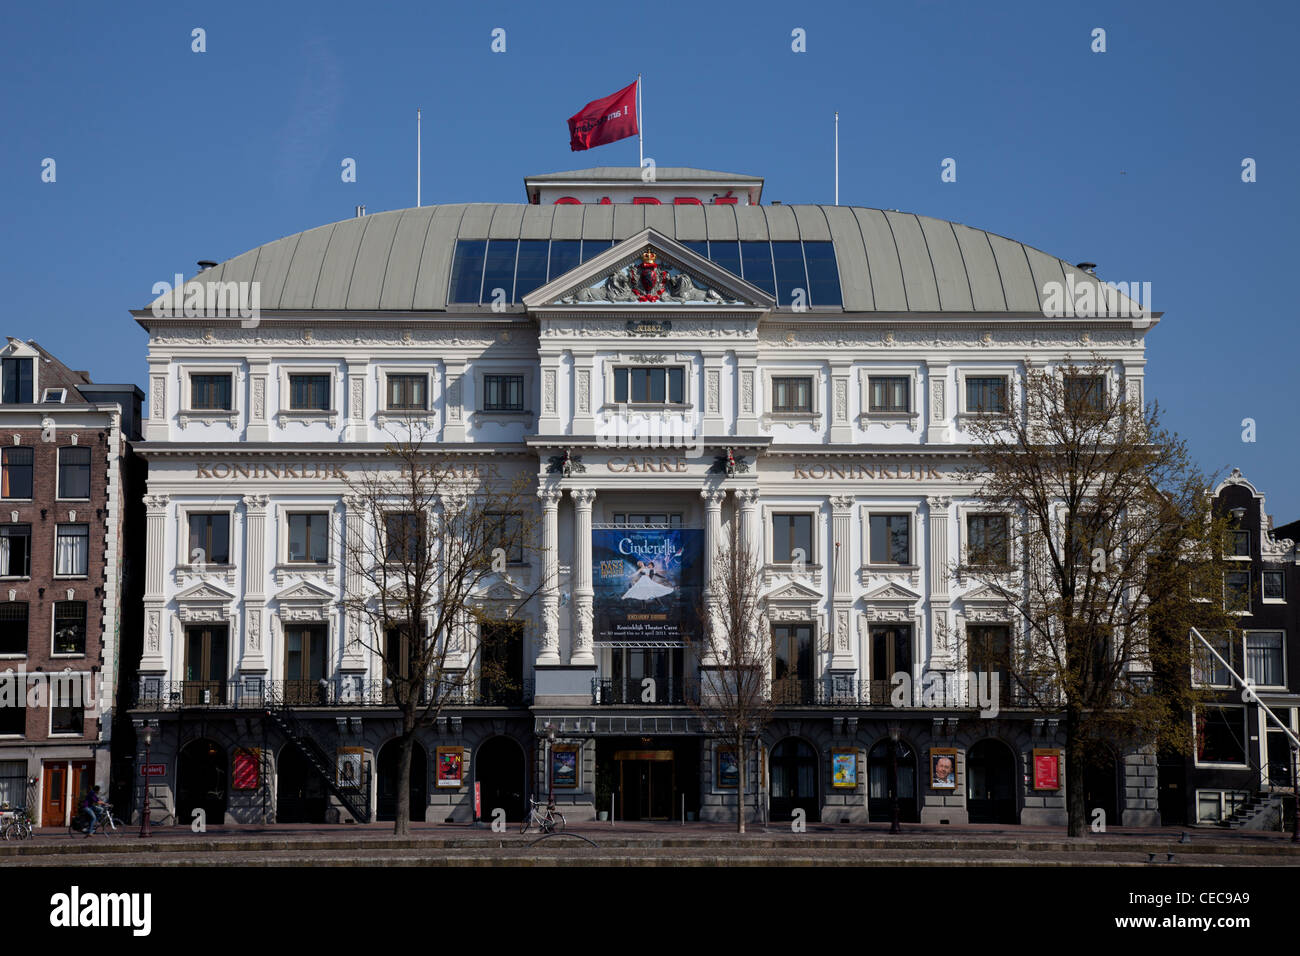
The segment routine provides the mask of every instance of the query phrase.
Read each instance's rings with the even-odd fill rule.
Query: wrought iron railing
[[[593,678],[592,683],[593,702],[598,705],[614,705],[625,704],[655,706],[683,705],[692,700],[698,700],[699,685],[670,678],[663,680],[656,679],[652,684],[645,684],[646,678]]]
[[[194,708],[236,709],[274,707],[393,707],[398,705],[400,688],[387,680],[343,676],[328,680],[271,680],[253,677],[227,681],[167,681],[145,677],[136,681],[132,709],[166,711]],[[429,681],[421,688],[420,703],[427,704],[443,697],[445,703],[454,706],[524,706],[532,702],[534,680],[521,681],[518,686],[485,687],[457,679],[453,681]]]

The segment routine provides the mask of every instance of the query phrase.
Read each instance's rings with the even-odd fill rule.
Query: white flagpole
[[[421,207],[421,110],[417,108],[417,207]]]
[[[834,115],[835,119],[834,128],[834,204],[838,207],[839,193],[838,171],[839,169],[838,160],[838,110]]]
[[[639,168],[644,166],[643,136],[642,123],[641,92],[641,74],[638,72],[636,91],[636,101],[638,128],[638,132]]]

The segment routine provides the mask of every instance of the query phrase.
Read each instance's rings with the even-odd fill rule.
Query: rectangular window
[[[669,527],[682,527],[682,513],[669,514],[663,513],[616,513],[614,517],[614,524],[619,526],[626,525],[651,525]]]
[[[773,625],[773,698],[776,703],[795,704],[812,703],[813,659],[812,625],[807,622],[787,625]]]
[[[1089,511],[1079,511],[1075,517],[1073,539],[1074,564],[1078,567],[1091,567],[1095,559],[1102,556],[1096,552],[1109,553],[1109,530],[1099,513]]]
[[[1007,376],[966,377],[966,410],[971,413],[988,414],[1004,414],[1007,410]]]
[[[773,412],[812,412],[812,379],[808,377],[776,377],[772,379],[773,393]]]
[[[14,446],[4,448],[0,454],[0,497],[7,499],[31,499],[33,495],[33,449],[29,447]]]
[[[1266,570],[1261,572],[1261,590],[1263,601],[1285,601],[1284,572],[1279,570]]]
[[[324,512],[288,513],[288,562],[305,563],[326,564],[329,559],[329,514]]]
[[[550,245],[550,257],[547,275],[548,281],[553,280],[575,268],[580,264],[581,240],[551,240]]]
[[[67,447],[58,449],[58,499],[90,499],[91,462],[91,450],[87,447]]]
[[[1245,638],[1247,677],[1253,684],[1264,687],[1282,687],[1286,685],[1284,673],[1284,634],[1280,631],[1258,631],[1246,633]]]
[[[485,531],[484,540],[489,549],[500,547],[505,550],[508,563],[523,563],[523,541],[521,525],[521,515],[517,513],[502,513],[484,512]]]
[[[1005,567],[1010,563],[1007,515],[997,514],[973,514],[968,516],[968,562],[974,566],[986,566]]]
[[[739,277],[742,273],[739,246],[737,240],[710,240],[709,245],[709,257],[714,263]]]
[[[810,304],[814,306],[838,306],[842,304],[840,283],[833,242],[803,242],[803,248],[809,281]]]
[[[427,375],[419,374],[389,374],[387,378],[387,409],[392,410],[427,410]]]
[[[1223,663],[1202,643],[1194,637],[1192,650],[1194,665],[1194,681],[1197,685],[1215,687],[1232,687],[1234,682],[1228,667],[1241,674],[1241,642],[1238,634],[1212,631],[1203,635],[1223,660]]]
[[[684,400],[684,369],[680,367],[667,368],[661,367],[643,368],[618,368],[614,370],[615,402],[654,403],[682,404]]]
[[[887,515],[871,514],[869,521],[870,543],[870,563],[874,565],[892,564],[910,565],[910,517],[906,515]]]
[[[1012,654],[1010,628],[1005,625],[969,625],[967,629],[969,670],[979,674],[997,675],[997,698],[1000,705],[1009,705],[1012,686]],[[992,688],[992,675],[988,685]]]
[[[547,274],[548,240],[520,240],[515,280],[514,302],[519,302],[526,295],[545,283]]]
[[[61,404],[65,403],[67,391],[65,388],[45,388],[41,402],[46,403],[52,403]]]
[[[80,706],[51,706],[51,734],[81,736],[84,732],[85,725],[84,708]]]
[[[190,379],[191,385],[191,410],[232,410],[232,376],[228,374],[193,374]]]
[[[229,551],[230,514],[226,512],[216,513],[188,513],[188,551],[181,561],[192,564],[205,564],[228,565],[230,556]]]
[[[1,401],[5,404],[33,403],[33,358],[4,358],[2,364],[2,376],[3,380]]]
[[[331,376],[327,374],[290,374],[289,378],[290,390],[290,410],[319,410],[328,411],[332,409],[331,394]]]
[[[6,700],[4,705],[0,705],[0,736],[15,736],[22,737],[26,735],[26,713],[25,709],[26,693],[16,695],[12,703]]]
[[[84,654],[86,647],[87,617],[87,604],[83,601],[58,601],[54,607],[54,654]]]
[[[892,688],[897,687],[892,678],[899,672],[911,675],[912,667],[912,628],[906,625],[872,625],[870,629],[870,671],[871,675],[870,700],[874,703],[883,703],[889,700]]]
[[[55,574],[59,576],[84,576],[88,575],[89,526],[84,524],[60,524],[56,529]]]
[[[1064,394],[1068,409],[1080,409],[1098,413],[1104,409],[1105,385],[1105,376],[1098,375],[1088,376],[1069,375],[1064,377]]]
[[[888,412],[903,413],[910,412],[910,379],[906,377],[881,377],[871,376],[869,380],[870,390],[869,411],[874,412]]]
[[[798,241],[772,241],[772,248],[776,277],[778,306],[809,305],[808,283],[804,263],[802,243]]]
[[[13,577],[30,577],[31,530],[30,525],[0,525],[0,576]]]
[[[27,790],[27,765],[25,759],[16,761],[0,761],[0,803],[13,807],[25,807],[29,804],[26,796]],[[0,733],[5,732],[0,728]]]
[[[1251,536],[1249,531],[1239,530],[1229,531],[1231,547],[1232,547],[1231,555],[1238,557],[1250,557],[1251,553]]]
[[[484,399],[483,410],[488,411],[524,411],[524,377],[520,375],[508,375],[490,374],[484,376]]]
[[[27,602],[0,602],[0,655],[26,655],[28,651],[29,608]]]
[[[477,304],[480,300],[484,267],[484,262],[487,244],[486,240],[459,240],[456,244],[451,273],[450,288],[448,299],[449,303],[460,303]]]
[[[1196,760],[1202,763],[1246,764],[1246,715],[1245,708],[1203,705],[1197,707],[1195,724],[1196,736]]]
[[[1251,607],[1250,594],[1250,588],[1251,574],[1244,572],[1227,572],[1224,577],[1224,590],[1225,610],[1239,612],[1249,612]]]
[[[773,547],[772,562],[777,563],[789,563],[799,561],[809,564],[813,563],[813,547],[812,538],[813,514],[772,514]]]
[[[743,278],[772,296],[776,296],[773,268],[772,248],[769,241],[740,241]]]
[[[494,239],[489,241],[486,255],[484,281],[481,301],[486,304],[497,302],[510,303],[514,301],[513,293],[518,239]]]
[[[418,561],[423,549],[422,530],[422,522],[419,515],[414,513],[397,512],[385,514],[385,553],[387,563],[409,563]]]

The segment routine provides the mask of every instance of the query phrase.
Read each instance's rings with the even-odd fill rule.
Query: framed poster
[[[833,788],[855,788],[857,784],[857,752],[850,750],[836,751],[831,753]]]
[[[1034,772],[1033,789],[1055,791],[1060,789],[1060,765],[1061,751],[1057,749],[1041,749],[1035,748],[1032,753]]]
[[[696,612],[703,584],[704,552],[704,531],[696,529],[670,528],[598,528],[592,531],[593,626],[595,642],[685,642],[697,631]]]
[[[361,785],[361,775],[364,748],[358,747],[342,747],[337,749],[337,783],[339,787],[347,789],[358,789]]]
[[[460,747],[441,746],[436,749],[436,776],[435,787],[440,788],[460,788],[463,784],[463,771],[464,749]]]
[[[232,788],[236,790],[257,790],[260,785],[260,767],[261,753],[260,749],[240,749],[235,752],[232,769]]]
[[[578,761],[579,749],[577,745],[565,744],[558,744],[552,746],[552,785],[558,789],[572,789],[578,787]]]
[[[931,789],[942,790],[955,790],[957,785],[956,780],[957,752],[956,748],[930,748]]]
[[[720,746],[715,749],[715,779],[716,787],[720,789],[738,789],[739,783],[739,769],[737,755],[734,747],[726,746]]]

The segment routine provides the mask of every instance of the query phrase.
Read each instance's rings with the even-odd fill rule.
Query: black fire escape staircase
[[[368,775],[363,775],[358,789],[346,789],[337,785],[333,765],[322,747],[295,716],[286,704],[276,702],[265,709],[266,718],[280,731],[299,752],[324,783],[327,789],[342,805],[358,823],[369,823],[370,819]]]

